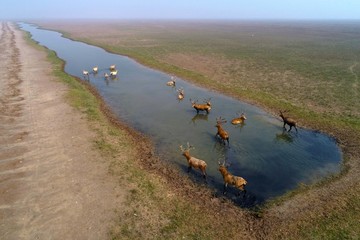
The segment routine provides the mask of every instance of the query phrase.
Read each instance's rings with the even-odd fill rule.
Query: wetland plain
[[[288,236],[292,238],[322,238],[357,237],[360,231],[357,225],[360,217],[356,210],[360,207],[359,184],[359,138],[360,124],[358,95],[360,66],[359,22],[232,22],[216,22],[208,21],[192,23],[175,21],[169,22],[160,21],[152,22],[139,21],[135,22],[108,22],[39,22],[35,22],[43,27],[63,32],[68,37],[102,47],[108,51],[129,56],[146,65],[178,76],[194,83],[262,107],[276,115],[279,109],[289,109],[292,115],[303,126],[327,133],[336,138],[344,153],[343,170],[341,174],[323,182],[310,186],[306,186],[282,199],[277,200],[261,210],[261,220],[256,220],[250,225],[265,229],[265,233],[256,235],[273,237]]]

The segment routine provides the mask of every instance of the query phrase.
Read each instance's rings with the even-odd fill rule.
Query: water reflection
[[[282,129],[284,130],[280,133],[277,133],[275,137],[275,141],[279,142],[282,141],[288,143],[293,143],[294,139],[294,138],[293,134],[292,134],[285,129]]]
[[[191,121],[195,126],[196,124],[196,122],[200,120],[201,121],[208,121],[208,114],[198,113],[197,112],[191,120]]]

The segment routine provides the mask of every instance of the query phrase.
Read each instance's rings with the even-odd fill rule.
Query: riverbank
[[[360,205],[359,196],[356,190],[359,189],[359,168],[358,164],[359,154],[359,135],[358,128],[356,124],[356,117],[351,119],[347,117],[341,118],[337,112],[342,108],[340,105],[334,108],[334,113],[328,112],[317,114],[312,110],[301,109],[286,101],[279,105],[277,101],[267,100],[263,98],[267,94],[261,94],[262,100],[251,99],[248,95],[244,95],[258,105],[263,106],[267,109],[275,113],[278,107],[285,108],[293,107],[291,113],[298,119],[300,119],[301,125],[308,126],[328,133],[338,139],[340,145],[344,151],[345,169],[341,175],[333,178],[331,181],[325,181],[310,187],[306,187],[301,193],[281,201],[275,202],[271,207],[267,208],[263,211],[263,222],[271,228],[274,224],[278,224],[277,229],[279,231],[272,230],[270,235],[289,236],[353,236],[360,229],[352,227],[359,220],[359,216],[354,210]],[[90,29],[86,29],[85,25],[81,27],[83,31],[79,33],[75,23],[64,26],[54,25],[53,26],[44,24],[45,27],[59,29],[71,33],[71,37],[79,40],[86,41],[117,53],[126,54],[138,58],[137,51],[133,52],[136,55],[131,55],[131,48],[114,47],[111,42],[114,40],[108,41],[103,36],[107,34],[102,31],[102,40],[98,42],[95,41],[96,38],[89,33],[97,33],[96,29],[93,24]],[[166,71],[174,73],[179,75],[183,71],[188,73],[186,78],[204,86],[233,95],[239,98],[243,98],[242,91],[235,93],[228,92],[227,88],[218,84],[214,85],[210,80],[204,81],[196,81],[197,74],[193,74],[193,78],[188,70],[182,68],[180,63],[172,62],[170,58],[166,61],[174,63],[174,65],[164,65],[170,67]],[[153,61],[158,65],[162,64],[159,59],[149,58],[151,62],[146,62],[146,58],[142,57],[138,60],[148,65],[154,67]],[[117,38],[121,38],[124,43],[124,36]],[[71,31],[75,28],[78,31]],[[358,113],[354,112],[354,117]],[[128,50],[123,52],[124,48]],[[143,50],[147,48],[140,48]],[[85,31],[88,35],[84,34]]]
[[[0,235],[4,239],[103,239],[107,237],[111,224],[118,215],[114,212],[125,202],[128,190],[126,186],[119,186],[116,178],[108,174],[108,163],[104,162],[100,152],[94,149],[93,142],[97,136],[89,125],[83,114],[68,105],[66,98],[69,88],[59,81],[59,77],[53,76],[53,65],[49,64],[45,51],[34,44],[30,45],[25,41],[23,33],[16,29],[16,25],[6,22],[1,22],[1,53],[2,65],[0,74],[2,78],[0,91],[1,105],[0,119],[1,123],[0,162],[0,190],[1,194],[0,203]]]

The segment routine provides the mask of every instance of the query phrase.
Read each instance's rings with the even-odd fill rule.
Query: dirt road
[[[16,29],[12,23],[2,22],[0,33],[0,100],[0,233],[1,239],[105,239],[110,226],[104,223],[112,222],[115,215],[115,210],[120,207],[125,197],[125,191],[115,184],[115,180],[108,173],[108,167],[96,150],[92,149],[92,141],[94,137],[80,113],[71,108],[63,98],[67,88],[51,75],[51,65],[46,60],[46,53],[27,44],[23,38],[22,32]]]

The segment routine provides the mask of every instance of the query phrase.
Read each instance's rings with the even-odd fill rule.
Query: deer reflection
[[[288,132],[285,130],[284,130],[280,133],[276,134],[275,139],[277,141],[282,141],[288,143],[293,143],[294,140],[292,135]]]
[[[242,123],[235,125],[234,129],[235,128],[241,129],[240,130],[241,132],[241,130],[246,124],[244,121],[243,123]]]
[[[208,114],[204,114],[198,113],[190,120],[192,121],[194,125],[196,125],[196,121],[200,120],[207,121],[208,121]]]

